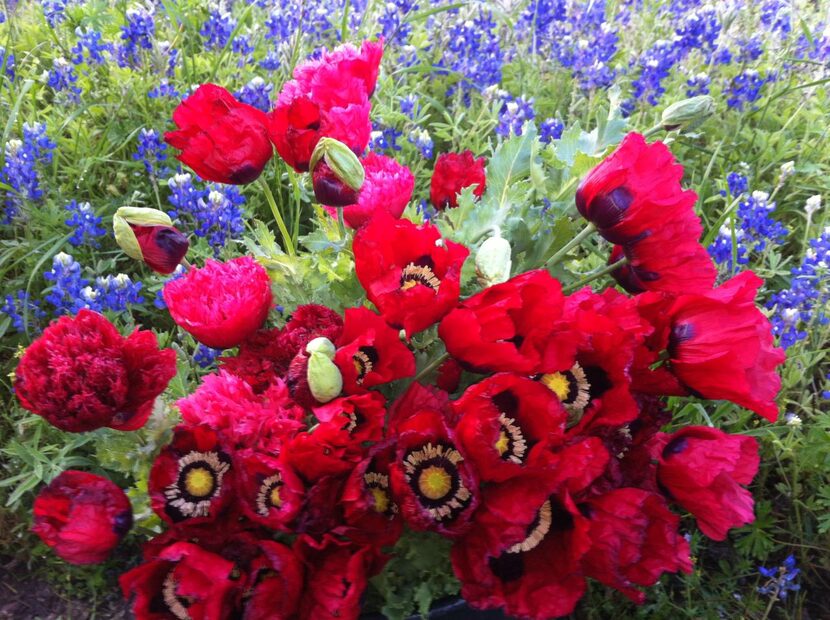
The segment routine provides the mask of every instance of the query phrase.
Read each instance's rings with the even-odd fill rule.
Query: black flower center
[[[365,346],[359,348],[357,352],[353,355],[353,361],[355,369],[357,373],[356,383],[361,386],[367,374],[371,372],[380,359],[376,348],[371,346]]]
[[[591,221],[601,230],[613,227],[621,221],[626,211],[630,207],[632,200],[632,195],[625,187],[619,187],[611,191],[597,196],[591,201],[589,216]]]
[[[230,459],[222,452],[205,452],[191,451],[178,460],[179,473],[176,482],[165,489],[164,494],[166,499],[165,510],[174,521],[179,521],[193,517],[209,516],[211,501],[221,493],[223,476],[230,468]]]
[[[598,366],[583,366],[576,362],[570,370],[542,375],[539,380],[555,394],[569,414],[569,421],[572,425],[578,422],[593,399],[599,397],[609,389],[612,385],[606,371]]]
[[[436,521],[453,520],[470,504],[472,495],[461,479],[458,467],[464,460],[460,453],[452,446],[439,443],[434,445],[430,442],[407,453],[404,458],[404,471],[406,479],[420,503]]]
[[[424,286],[431,289],[437,294],[442,280],[434,274],[434,264],[432,260],[429,256],[424,256],[408,264],[402,271],[400,281],[400,288],[405,291],[417,286]]]

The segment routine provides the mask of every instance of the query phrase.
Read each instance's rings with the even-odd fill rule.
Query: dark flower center
[[[223,476],[230,468],[230,460],[227,455],[221,452],[202,452],[192,451],[178,460],[179,472],[176,482],[165,489],[164,494],[166,499],[165,510],[174,521],[180,521],[187,518],[208,516],[212,499],[221,493]]]
[[[120,513],[114,518],[113,531],[119,537],[123,536],[131,529],[133,522],[133,518],[132,511],[128,509]]]
[[[442,281],[434,274],[434,264],[432,260],[429,256],[424,256],[408,264],[402,271],[400,281],[400,288],[405,291],[419,285],[430,288],[437,294]]]
[[[181,597],[176,593],[177,583],[171,570],[166,577],[162,586],[162,594],[164,603],[168,610],[179,620],[192,620],[187,610],[192,605],[192,601],[187,597]]]
[[[663,459],[667,459],[671,456],[678,454],[684,451],[688,444],[688,439],[684,436],[677,437],[670,441],[664,448],[662,454]]]
[[[680,323],[674,325],[671,330],[667,347],[667,349],[671,357],[676,357],[677,351],[677,347],[695,336],[695,331],[693,325],[689,323]]]
[[[597,196],[591,201],[590,207],[589,218],[600,230],[610,228],[619,223],[623,218],[626,211],[630,206],[632,201],[632,194],[624,187],[619,187],[611,191]]]
[[[360,385],[364,382],[365,376],[373,370],[374,366],[379,360],[379,356],[375,347],[369,346],[359,347],[353,358],[354,367],[357,372],[356,384]]]
[[[407,453],[404,458],[404,470],[406,479],[420,503],[436,521],[453,520],[470,504],[472,495],[461,479],[458,466],[464,460],[460,453],[452,446],[443,444],[434,444],[430,442]]]
[[[259,487],[256,498],[256,512],[262,516],[267,516],[272,508],[279,510],[283,506],[283,501],[280,493],[283,485],[281,474],[278,472],[263,480]]]
[[[374,510],[391,518],[398,512],[398,506],[392,501],[389,489],[389,475],[371,471],[364,474],[364,482],[368,491],[371,495]]]
[[[570,370],[542,375],[539,380],[558,397],[563,406],[569,413],[569,421],[572,425],[578,422],[593,399],[599,397],[612,387],[608,374],[599,366],[583,366],[576,362]]]

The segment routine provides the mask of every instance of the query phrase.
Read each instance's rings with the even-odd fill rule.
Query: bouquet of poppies
[[[682,171],[666,145],[629,132],[611,154],[599,161],[613,143],[594,132],[595,160],[584,170],[561,149],[542,150],[531,126],[485,161],[468,152],[441,154],[432,177],[430,222],[408,206],[415,181],[410,170],[388,157],[364,153],[370,136],[370,101],[379,73],[383,45],[365,42],[360,48],[345,45],[298,66],[269,116],[244,104],[217,85],[201,85],[172,115],[179,129],[166,135],[183,162],[208,181],[243,184],[256,180],[276,152],[296,173],[308,173],[319,208],[304,250],[298,249],[267,183],[263,184],[283,245],[260,230],[248,256],[187,266],[164,286],[164,299],[175,324],[203,345],[226,350],[218,368],[175,405],[180,416],[169,443],[154,456],[147,483],[150,506],[166,527],[144,545],[143,562],[120,577],[138,619],[221,620],[355,618],[360,614],[368,580],[383,571],[404,532],[428,532],[446,539],[463,598],[475,609],[501,608],[513,617],[541,619],[569,614],[593,578],[639,603],[664,572],[692,571],[688,539],[681,534],[678,511],[692,514],[702,532],[717,541],[754,518],[749,485],[759,466],[756,440],[705,426],[673,426],[666,396],[730,400],[774,422],[782,351],[774,346],[769,323],[753,302],[761,279],[747,271],[721,283],[700,239],[695,192],[681,188]],[[14,386],[22,405],[67,432],[141,429],[176,370],[176,354],[143,329],[124,337],[102,315],[86,310],[53,323],[22,356]],[[130,503],[117,485],[97,475],[67,470],[43,490],[34,505],[35,530],[62,558],[75,563],[101,562],[131,527]],[[115,219],[116,236],[127,253],[163,273],[173,272],[188,250],[187,240],[162,213],[127,207]],[[366,299],[330,291],[328,305],[287,287],[287,274],[335,259]],[[564,267],[584,249],[607,256],[607,265],[580,277]],[[556,158],[574,174],[542,179],[536,173]],[[608,276],[617,284],[595,292],[587,283]],[[578,234],[571,227],[581,216],[587,224]]]

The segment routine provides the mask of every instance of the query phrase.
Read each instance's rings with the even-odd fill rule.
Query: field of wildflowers
[[[445,331],[454,309],[436,330],[397,308],[364,283],[370,264],[351,243],[373,235],[365,200],[418,224],[433,222],[445,237],[472,250],[460,275],[462,297],[544,265],[566,288],[613,286],[606,260],[618,248],[633,267],[617,281],[631,293],[651,288],[633,253],[574,202],[580,182],[632,131],[665,143],[684,170],[682,185],[698,194],[693,208],[703,227],[700,241],[714,264],[719,284],[749,269],[765,280],[755,299],[785,355],[779,392],[765,375],[742,404],[760,413],[756,400],[775,400],[777,413],[761,417],[706,386],[668,394],[669,433],[688,426],[716,428],[758,441],[760,464],[751,484],[755,517],[731,523],[728,536],[702,536],[691,507],[680,509],[678,546],[689,545],[692,567],[659,578],[640,603],[615,580],[589,580],[573,614],[579,618],[830,618],[830,208],[830,4],[819,0],[619,0],[521,0],[452,2],[444,0],[148,0],[144,3],[97,0],[6,1],[0,9],[0,268],[3,286],[0,296],[0,618],[128,617],[119,592],[119,574],[140,564],[142,544],[166,529],[153,490],[157,456],[164,455],[199,381],[220,372],[240,341],[210,340],[179,317],[192,267],[252,256],[267,269],[273,294],[270,325],[283,328],[298,306],[314,302],[341,312],[368,297],[393,326],[405,328],[414,352],[412,373],[456,395],[463,393],[434,347],[443,347],[464,365],[462,384],[486,364],[473,363]],[[269,138],[266,158],[252,178],[218,178],[211,156],[186,157],[187,147],[165,132],[188,133],[174,111],[203,84],[219,84],[238,102],[270,115],[299,67],[328,63],[327,49],[381,40],[383,49],[376,86],[365,93],[372,126],[359,174],[363,193],[331,218],[317,176],[321,159],[301,160],[302,131]],[[16,372],[26,349],[59,317],[88,316],[83,309],[102,314],[125,336],[139,327],[154,332],[159,348],[175,352],[175,376],[153,395],[140,429],[114,421],[81,434],[22,403]],[[34,498],[65,469],[101,474],[124,489],[132,507],[133,528],[103,564],[67,565],[32,531]],[[402,619],[462,590],[443,537],[407,531],[394,547],[394,555],[359,594],[361,608]],[[136,259],[112,232],[115,213],[126,206],[157,210],[153,224],[174,227],[188,240],[169,269],[155,268],[143,243]],[[401,277],[401,289],[434,287],[434,264],[409,263]],[[510,243],[497,269],[474,258],[483,241],[503,237]],[[671,273],[692,287],[701,257],[691,252]],[[339,193],[349,181],[335,151],[324,160]],[[183,606],[147,618],[226,618]],[[604,239],[582,241],[580,214],[595,223]],[[465,160],[437,163],[440,154],[466,152]],[[307,111],[297,106],[289,112],[289,126]],[[460,186],[453,179],[476,172],[481,175]],[[306,564],[320,548],[300,553]],[[745,501],[736,483],[733,503]],[[245,286],[259,272],[245,271]]]

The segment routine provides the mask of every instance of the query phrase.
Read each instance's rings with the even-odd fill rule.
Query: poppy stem
[[[450,354],[446,351],[427,364],[415,377],[413,381],[415,382],[419,381],[432,372],[450,358]]]
[[[658,124],[643,133],[643,138],[647,138],[651,137],[664,130],[664,126],[662,124]]]
[[[608,274],[628,263],[628,257],[624,257],[612,264],[608,265],[589,274],[580,280],[563,288],[563,293],[570,293],[576,290],[598,278]]]
[[[267,181],[262,177],[260,177],[260,184],[263,188],[268,203],[274,216],[283,239],[283,243],[287,253],[291,256],[295,255],[294,247],[290,233],[289,233],[279,208],[276,203],[275,199]]]
[[[572,249],[581,244],[583,240],[595,232],[596,228],[593,223],[590,223],[570,241],[561,248],[544,264],[544,268],[549,268],[554,266],[563,260],[564,258]]]
[[[347,236],[345,227],[344,216],[344,209],[341,207],[336,208],[337,214],[337,222],[339,234],[342,241],[345,241]]]

